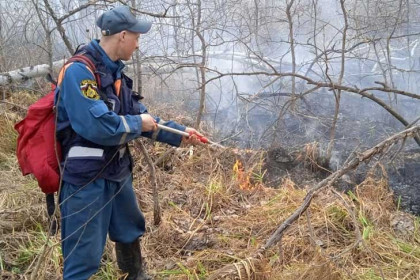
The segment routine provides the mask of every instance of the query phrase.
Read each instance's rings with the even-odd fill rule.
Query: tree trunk
[[[65,30],[63,26],[61,21],[59,21],[52,8],[51,7],[49,2],[47,1],[49,0],[44,0],[45,5],[49,13],[53,19],[57,26],[57,30],[58,30],[68,50],[71,55],[73,55],[75,51],[73,47],[70,42],[70,41],[65,32]]]
[[[202,53],[201,55],[202,59],[200,65],[199,64],[200,70],[200,75],[201,81],[199,82],[200,88],[200,97],[199,108],[195,125],[196,128],[199,128],[200,122],[201,124],[201,119],[204,112],[205,107],[206,83],[206,68],[205,70],[207,55],[206,56],[207,51],[206,47],[207,48],[205,40],[201,30],[201,15],[202,17],[201,11],[202,7],[201,6],[201,0],[198,0],[197,5],[197,25],[195,31],[196,35],[199,37],[201,44],[201,49]]]
[[[49,74],[54,69],[58,69],[62,67],[67,60],[63,59],[53,63],[53,68],[52,70],[48,64],[43,64],[35,66],[31,66],[12,71],[5,73],[0,73],[0,86],[8,85],[14,82],[21,82],[33,78],[39,77],[45,75]]]

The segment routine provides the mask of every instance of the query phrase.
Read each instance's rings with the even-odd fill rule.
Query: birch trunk
[[[0,73],[0,86],[2,86],[17,82],[21,82],[30,79],[47,75],[49,73],[62,67],[67,60],[63,59],[52,63],[53,69],[47,64],[43,64],[35,66],[31,66],[19,69],[4,73]]]

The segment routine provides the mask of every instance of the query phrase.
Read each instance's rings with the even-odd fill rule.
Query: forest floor
[[[165,145],[142,140],[154,162],[159,161],[156,170],[162,219],[160,225],[154,225],[152,188],[149,169],[140,151],[132,147],[136,163],[134,175],[134,186],[138,201],[147,221],[147,231],[141,241],[148,271],[157,279],[389,279],[420,279],[420,218],[400,211],[389,188],[385,168],[379,164],[373,164],[363,181],[346,193],[339,192],[334,188],[324,189],[316,195],[307,211],[286,231],[280,243],[268,249],[262,254],[256,254],[283,221],[300,206],[308,189],[321,179],[320,172],[314,170],[311,146],[306,146],[297,157],[302,163],[276,177],[276,169],[270,168],[273,155],[265,151],[229,149],[220,149],[204,146],[173,149]],[[11,104],[0,104],[0,279],[29,279],[32,272],[37,271],[36,279],[61,279],[62,261],[59,234],[49,237],[45,200],[34,178],[22,176],[15,156],[16,134],[12,126],[24,116],[25,111]],[[123,275],[118,271],[112,242],[108,241],[106,247],[100,269],[93,279],[117,279]],[[39,97],[23,92],[13,95],[8,101],[26,108]],[[37,261],[43,251],[44,256],[41,262]]]

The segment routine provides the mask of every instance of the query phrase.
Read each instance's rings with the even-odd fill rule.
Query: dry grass
[[[153,212],[153,202],[147,174],[147,166],[138,153],[134,153],[137,160],[134,183],[142,208],[149,223],[142,244],[149,271],[158,279],[372,279],[420,279],[420,243],[419,218],[399,211],[393,202],[392,194],[388,190],[386,173],[380,165],[374,166],[364,182],[356,187],[355,191],[346,195],[329,188],[315,197],[307,213],[298,220],[286,233],[281,243],[258,257],[254,255],[283,220],[299,206],[306,193],[306,186],[298,186],[289,179],[283,179],[280,189],[265,188],[261,179],[265,174],[261,169],[264,152],[253,151],[241,152],[231,150],[221,151],[200,147],[179,149],[157,168],[162,215],[162,223],[157,227],[151,224]],[[1,279],[20,279],[31,272],[36,257],[45,242],[47,224],[43,196],[31,178],[21,176],[17,165],[12,141],[2,141],[1,152],[5,155],[1,162],[0,177],[0,259]],[[58,279],[62,268],[58,235],[50,241],[48,256],[41,269],[45,279]],[[108,242],[101,269],[93,279],[115,279],[121,276],[116,268],[116,262],[112,244]],[[148,145],[151,156],[156,161],[168,148],[161,144]],[[11,132],[14,119],[8,111],[8,116],[1,119],[3,130]],[[241,176],[233,168],[237,159],[241,159],[243,167]],[[243,176],[253,178],[246,183],[251,184],[248,189],[241,186]],[[305,154],[312,158],[316,157],[313,149],[308,149]],[[3,133],[0,137],[14,138]]]
[[[311,206],[307,216],[301,218],[287,233],[282,244],[258,259],[248,260],[268,238],[277,226],[302,202],[305,192],[288,179],[283,180],[282,189],[274,190],[260,186],[250,190],[242,190],[232,171],[219,168],[218,163],[221,159],[214,156],[210,162],[208,150],[201,150],[185,161],[170,175],[164,174],[161,179],[164,219],[164,224],[146,236],[148,255],[153,261],[149,265],[157,274],[174,279],[206,279],[219,268],[216,279],[240,279],[269,279],[380,279],[382,274],[387,279],[416,279],[420,276],[418,268],[420,261],[418,257],[419,245],[419,220],[408,214],[402,215],[411,219],[413,227],[395,233],[391,220],[401,215],[394,205],[392,195],[388,190],[386,176],[379,165],[351,195],[340,194],[331,189],[317,196]],[[173,264],[166,270],[162,270],[169,258]],[[233,167],[236,161],[223,163]],[[206,182],[198,182],[202,176],[207,178]],[[203,174],[203,170],[213,170],[208,174]]]

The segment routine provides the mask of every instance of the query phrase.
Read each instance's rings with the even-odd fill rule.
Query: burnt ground
[[[289,179],[298,185],[302,187],[315,184],[333,172],[327,166],[323,165],[314,147],[310,151],[307,145],[299,151],[288,151],[281,147],[274,148],[267,151],[263,166],[264,173],[264,181],[265,185],[275,188],[279,188],[285,179]],[[420,217],[420,149],[402,152],[395,157],[391,152],[391,158],[383,158],[380,162],[384,166],[386,171],[384,175],[388,177],[388,184],[393,193],[395,202],[399,208],[416,215]],[[345,175],[336,183],[334,187],[343,192],[354,191],[355,187],[363,181],[373,163],[366,165],[362,165],[357,169]]]
[[[266,157],[264,161],[263,170],[265,170],[264,179],[265,185],[275,188],[278,188],[286,178],[291,180],[299,185],[305,185],[314,183],[326,175],[323,171],[318,168],[312,168],[313,166],[308,162],[304,162],[300,159],[301,153],[290,152],[280,146],[269,150],[266,153]]]
[[[389,185],[393,190],[396,201],[400,207],[416,215],[420,216],[420,149],[404,152],[399,160],[388,166]]]

